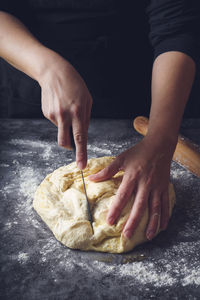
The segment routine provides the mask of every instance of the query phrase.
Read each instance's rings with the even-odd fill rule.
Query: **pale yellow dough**
[[[134,200],[134,195],[132,196],[123,210],[121,216],[116,225],[110,226],[106,223],[106,215],[111,204],[114,198],[123,176],[123,171],[118,172],[114,177],[107,181],[96,183],[89,181],[88,175],[96,173],[105,167],[113,161],[114,157],[102,157],[88,160],[87,166],[84,170],[84,174],[87,192],[93,217],[93,221],[94,235],[92,232],[91,226],[88,220],[87,206],[80,172],[77,168],[75,162],[65,166],[61,167],[46,177],[37,189],[33,203],[34,208],[48,226],[59,241],[68,247],[75,249],[100,251],[105,252],[118,253],[130,251],[137,245],[146,242],[145,231],[148,220],[148,207],[142,218],[138,227],[133,236],[130,240],[125,239],[122,233],[122,228],[128,217]],[[175,200],[175,195],[173,185],[169,184],[169,199],[170,215],[171,215]]]

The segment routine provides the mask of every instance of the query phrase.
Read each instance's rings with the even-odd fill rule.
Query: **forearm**
[[[176,144],[179,130],[186,103],[187,103],[194,79],[195,73],[195,63],[190,57],[180,52],[167,52],[157,57],[153,65],[152,80],[152,102],[150,115],[149,126],[147,137],[151,140],[153,137],[153,142],[159,146],[172,146],[172,151]]]
[[[34,79],[38,81],[42,75],[49,64],[56,58],[57,54],[49,49],[43,46],[29,31],[18,19],[11,15],[4,12],[0,11],[0,56],[16,68],[25,73]]]
[[[71,64],[61,56],[55,52],[43,46],[28,30],[21,22],[14,17],[4,12],[0,12],[0,56],[8,62],[34,79],[37,80],[41,87],[41,106],[44,116],[58,127],[58,145],[68,148],[71,148],[70,130],[72,126],[76,150],[76,159],[78,167],[81,169],[85,168],[87,161],[87,138],[92,102],[92,98],[83,79]]]

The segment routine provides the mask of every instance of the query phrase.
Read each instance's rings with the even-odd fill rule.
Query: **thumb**
[[[88,176],[88,178],[89,180],[97,182],[102,181],[109,179],[116,174],[119,170],[121,166],[121,162],[119,158],[116,158],[112,163],[102,170],[95,174]]]

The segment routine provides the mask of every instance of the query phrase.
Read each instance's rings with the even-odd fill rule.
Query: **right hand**
[[[70,139],[70,127],[72,126],[75,144],[76,146],[76,162],[79,169],[85,169],[87,162],[87,144],[88,130],[92,104],[92,97],[84,81],[72,65],[59,55],[55,54],[53,61],[47,68],[39,81],[42,92],[42,111],[45,117],[55,124],[58,128],[58,145],[66,148],[71,149],[72,145]]]

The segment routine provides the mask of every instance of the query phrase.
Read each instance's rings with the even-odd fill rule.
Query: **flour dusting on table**
[[[72,161],[73,157],[71,152],[58,148],[56,143],[33,139],[9,139],[10,146],[16,147],[15,153],[11,155],[11,159],[0,164],[1,171],[10,168],[9,178],[4,178],[6,184],[0,191],[2,198],[9,202],[10,216],[3,225],[3,234],[9,243],[13,243],[9,236],[13,238],[11,234],[14,230],[17,247],[2,255],[6,268],[12,268],[12,265],[25,268],[30,266],[39,265],[41,269],[47,269],[53,281],[57,284],[61,283],[64,277],[73,274],[76,283],[76,275],[80,280],[86,276],[104,283],[111,293],[117,290],[126,281],[129,287],[149,295],[152,286],[159,288],[169,289],[178,285],[183,287],[188,286],[198,288],[200,284],[200,270],[199,266],[200,256],[200,208],[199,201],[200,189],[199,180],[189,172],[172,162],[171,179],[175,186],[177,198],[177,203],[167,231],[162,233],[153,241],[137,248],[131,253],[120,255],[75,251],[67,248],[58,242],[47,227],[41,220],[32,208],[32,202],[36,188],[47,174],[59,167]],[[94,157],[108,155],[117,155],[138,141],[138,137],[134,137],[127,142],[119,142],[110,140],[109,143],[102,143],[95,138],[88,146],[89,157]],[[146,259],[139,261],[128,261],[136,253],[145,254]],[[90,283],[81,281],[83,285]],[[109,285],[111,278],[113,283]],[[128,257],[127,262],[123,260]]]
[[[38,230],[43,238],[38,247],[39,252],[38,259],[42,265],[45,263],[49,264],[53,255],[55,255],[60,268],[71,270],[77,265],[86,271],[99,272],[103,274],[114,274],[118,277],[130,277],[135,281],[144,284],[152,283],[156,286],[170,286],[180,281],[182,285],[194,284],[199,286],[200,282],[200,274],[199,265],[192,260],[188,266],[182,257],[182,253],[193,252],[200,246],[199,242],[192,244],[187,242],[183,243],[181,242],[175,245],[172,243],[167,249],[162,249],[163,253],[163,257],[158,261],[150,256],[144,261],[123,264],[109,263],[98,261],[98,256],[94,260],[86,258],[83,253],[81,262],[76,260],[76,253],[71,250],[64,247],[55,239],[47,228],[32,209],[32,202],[35,190],[42,180],[44,176],[39,170],[34,168],[31,161],[27,160],[27,165],[16,164],[16,177],[4,188],[4,195],[9,196],[15,186],[18,185],[18,190],[15,201],[13,220],[5,225],[9,231],[19,218],[23,219],[22,225],[32,227],[32,231]],[[42,149],[46,149],[43,153],[39,153],[40,159],[46,160],[50,154],[53,155],[52,145],[40,142],[11,140],[15,145],[26,145],[27,143],[32,146],[34,152],[34,146]],[[188,186],[192,175],[187,171],[174,165],[171,172],[172,179],[175,183],[183,180]],[[198,230],[195,224],[186,224],[183,230],[179,229],[178,234],[184,237],[192,234]],[[110,149],[102,149],[100,145],[88,145],[89,151],[106,155],[113,153]],[[28,254],[20,251],[17,257],[19,263],[25,264],[28,260]],[[179,197],[178,202],[183,201]],[[50,172],[47,167],[46,173]],[[118,148],[115,144],[115,150]],[[154,248],[155,252],[159,250]],[[89,252],[88,257],[91,257]]]

